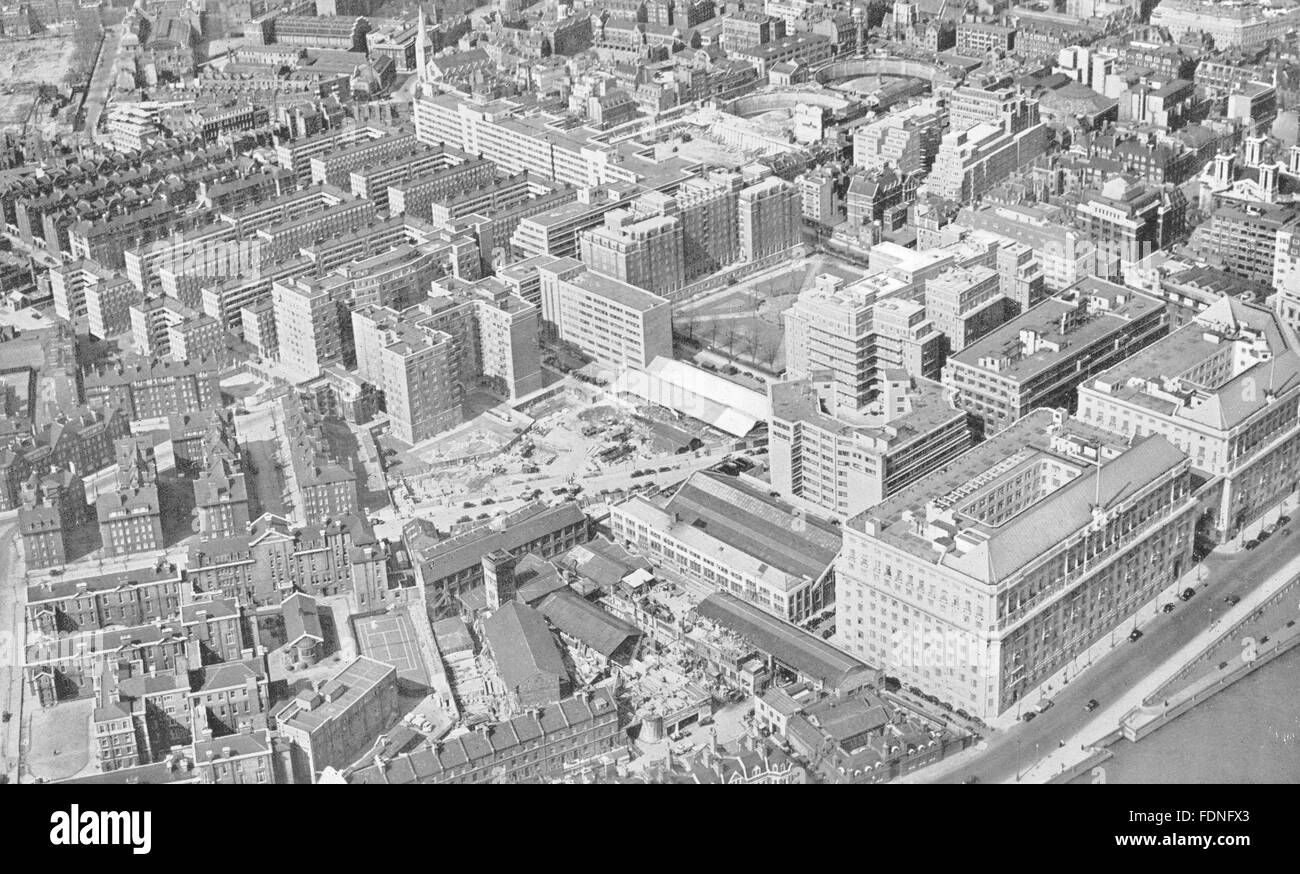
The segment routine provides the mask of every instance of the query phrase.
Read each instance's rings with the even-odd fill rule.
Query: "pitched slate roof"
[[[499,672],[509,689],[517,689],[539,674],[553,677],[562,683],[570,679],[558,647],[544,617],[537,610],[516,602],[509,602],[494,612],[482,625]]]
[[[609,613],[593,603],[566,589],[549,594],[538,604],[538,610],[562,633],[581,642],[606,658],[610,657],[629,640],[640,637],[641,633],[637,627]]]

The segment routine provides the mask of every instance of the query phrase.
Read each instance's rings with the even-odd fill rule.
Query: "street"
[[[0,685],[3,689],[3,711],[11,716],[9,721],[0,725],[0,771],[8,782],[17,783],[21,734],[23,641],[23,611],[25,607],[25,581],[17,566],[17,524],[11,516],[0,528]]]
[[[122,26],[110,26],[105,29],[104,38],[84,103],[85,119],[84,135],[94,141],[113,86],[113,72],[119,49],[123,30]]]
[[[1029,722],[1020,722],[1005,731],[996,732],[987,740],[987,746],[958,768],[935,778],[931,782],[960,783],[976,777],[982,783],[1003,782],[1021,776],[1038,758],[1056,749],[1062,739],[1071,738],[1096,718],[1083,708],[1090,699],[1096,699],[1103,707],[1120,698],[1229,609],[1223,599],[1229,595],[1243,596],[1295,558],[1294,535],[1273,537],[1254,550],[1228,554],[1212,553],[1203,563],[1209,574],[1205,583],[1197,586],[1197,593],[1189,602],[1178,602],[1175,610],[1143,625],[1143,636],[1137,643],[1129,643],[1126,634],[1117,633],[1115,650],[1051,696],[1055,705]],[[916,782],[928,782],[922,772]]]
[[[284,504],[285,486],[284,473],[280,465],[278,434],[279,427],[275,404],[250,409],[248,413],[236,417],[236,428],[239,439],[255,472],[248,479],[253,489],[258,516],[265,513],[284,515],[286,511]]]

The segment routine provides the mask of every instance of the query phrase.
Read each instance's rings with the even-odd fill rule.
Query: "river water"
[[[1106,783],[1300,783],[1300,647],[1266,665],[1134,745],[1124,740],[1110,747],[1116,755],[1102,765]],[[1072,783],[1093,783],[1099,778],[1085,772]]]

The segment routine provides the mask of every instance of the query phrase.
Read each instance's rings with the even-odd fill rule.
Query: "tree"
[[[716,342],[718,335],[718,325],[715,320],[711,320],[705,324],[707,324],[707,328],[706,328],[708,341],[711,345]]]
[[[734,356],[734,352],[737,338],[737,330],[734,322],[728,321],[723,330],[723,342],[729,356]]]
[[[760,342],[761,321],[756,317],[751,317],[748,323],[747,328],[741,338],[742,343],[741,347],[746,357],[753,362],[758,362],[758,350]]]

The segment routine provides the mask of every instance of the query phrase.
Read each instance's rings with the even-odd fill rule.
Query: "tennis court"
[[[351,621],[361,654],[392,665],[397,669],[399,680],[409,685],[425,688],[429,687],[429,678],[415,638],[414,629],[409,616],[402,610],[379,615],[356,617]]]

